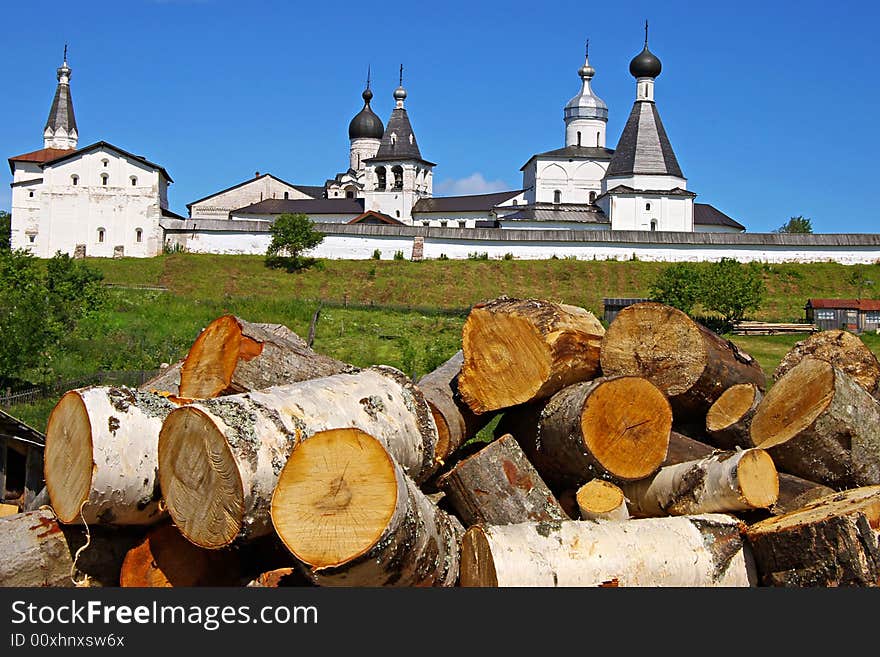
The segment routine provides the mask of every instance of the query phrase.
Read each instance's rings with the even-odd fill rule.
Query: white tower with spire
[[[65,149],[76,149],[78,140],[78,135],[74,113],[70,87],[71,70],[67,61],[67,48],[65,44],[63,63],[57,70],[57,78],[58,82],[55,94],[48,118],[43,132],[44,148]]]
[[[594,93],[591,87],[591,81],[595,74],[595,69],[589,64],[589,41],[587,41],[584,65],[577,71],[583,83],[580,92],[567,103],[564,109],[565,135],[565,146],[577,146],[604,147],[606,142],[606,128],[608,117],[608,109],[606,103]]]

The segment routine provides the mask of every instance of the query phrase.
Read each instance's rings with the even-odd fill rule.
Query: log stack
[[[95,389],[69,391],[53,411],[46,469],[50,507],[0,519],[0,544],[14,557],[0,573],[0,585],[230,586],[639,587],[877,586],[880,581],[880,404],[873,396],[870,360],[845,337],[798,345],[772,382],[749,354],[673,308],[650,301],[623,309],[607,329],[585,308],[547,300],[500,297],[475,305],[464,323],[460,351],[416,382],[384,363],[356,369],[316,351],[281,324],[255,324],[230,314],[219,318],[202,332],[187,355],[141,390]]]

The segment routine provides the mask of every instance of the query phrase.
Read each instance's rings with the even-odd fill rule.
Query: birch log
[[[149,588],[164,587],[228,586],[238,585],[240,565],[237,554],[231,550],[207,550],[196,546],[183,537],[176,527],[168,522],[151,529],[139,544],[129,550],[121,566],[119,581],[121,587],[145,587]]]
[[[406,473],[420,483],[434,472],[437,429],[424,396],[402,372],[386,366],[377,366],[354,373],[339,374],[247,393],[194,402],[168,414],[158,438],[159,483],[170,515],[185,537],[200,547],[219,548],[238,540],[247,541],[271,532],[269,502],[281,470],[293,449],[318,431],[346,427],[359,428],[383,442]]]
[[[49,509],[41,509],[0,518],[0,553],[3,557],[0,561],[0,587],[74,587],[72,578],[73,564],[67,541],[54,513]]]
[[[724,513],[705,515],[639,519],[626,522],[606,522],[600,523],[576,521],[533,523],[499,526],[475,526],[468,529],[462,540],[461,586],[469,587],[756,587],[756,575],[753,563],[741,536],[741,523]]]
[[[763,397],[761,390],[754,383],[744,383],[732,386],[723,392],[719,398],[714,402],[707,413],[705,425],[706,435],[713,445],[721,449],[731,450],[737,448],[748,449],[755,446],[751,443],[750,425],[759,404]]]
[[[466,320],[462,331],[463,362],[458,382],[461,398],[474,413],[485,413],[548,397],[568,385],[593,378],[599,374],[599,350],[604,328],[593,314],[583,308],[534,299],[519,300],[502,297],[473,307]]]
[[[876,397],[880,380],[880,362],[871,350],[860,337],[848,330],[828,330],[815,333],[803,340],[797,342],[786,354],[773,372],[773,380],[778,380],[807,357],[812,357],[827,361],[851,377],[868,392]]]
[[[767,509],[772,515],[781,515],[799,508],[814,500],[834,492],[834,490],[821,484],[786,473],[780,472],[777,467],[777,473],[779,492],[776,501]],[[705,442],[699,441],[674,431],[670,435],[669,448],[663,466],[667,466],[707,458],[719,451]]]
[[[745,532],[746,539],[752,548],[761,583],[768,586],[808,587],[871,586],[880,585],[880,550],[877,530],[880,526],[880,486],[854,488],[821,498],[794,512],[764,520],[749,526]]]
[[[480,451],[461,462],[438,478],[438,487],[446,494],[446,498],[466,527],[480,523],[493,525],[545,520],[561,520],[569,518],[513,437],[508,434],[491,442]]]
[[[655,475],[639,481],[621,484],[630,514],[636,517],[654,517],[742,511],[768,508],[777,501],[779,490],[777,471],[772,459],[763,449],[716,452],[704,458],[663,467]]]
[[[576,494],[576,499],[581,519],[585,520],[624,521],[630,518],[625,496],[620,487],[611,482],[600,479],[593,479],[579,488]]]
[[[849,376],[826,361],[807,357],[776,382],[760,404],[751,424],[751,440],[755,446],[767,450],[776,462],[778,469],[837,489],[880,484],[880,403]]]
[[[80,508],[83,503],[82,515],[87,524],[134,525],[150,525],[166,516],[159,508],[160,492],[156,475],[157,463],[157,442],[162,422],[176,405],[161,395],[129,388],[100,386],[70,390],[59,400],[48,418],[44,456],[44,476],[51,504],[62,523],[80,522]]]
[[[420,379],[416,384],[424,395],[431,409],[438,431],[437,459],[444,461],[468,440],[476,435],[494,417],[493,413],[474,414],[462,400],[458,390],[458,381],[464,357],[460,350],[441,366]]]
[[[404,472],[380,440],[358,429],[326,430],[314,435],[295,450],[281,472],[271,503],[271,516],[275,531],[293,555],[305,565],[316,584],[323,586],[454,586],[458,580],[461,524],[430,501]]]
[[[186,399],[201,399],[239,393],[326,376],[352,370],[351,366],[314,351],[298,336],[283,325],[251,323],[233,315],[225,315],[212,321],[197,337],[184,360],[180,374],[179,397]]]
[[[142,391],[153,392],[168,397],[176,398],[179,396],[180,374],[184,361],[183,359],[167,367],[155,376],[148,380],[137,388]]]
[[[758,361],[741,350],[734,343],[724,339],[673,307],[654,302],[641,302],[622,309],[610,325],[601,342],[601,368],[604,375],[632,375],[646,378],[659,388],[669,399],[677,420],[686,422],[698,417],[701,423],[710,407],[727,388],[740,383],[752,383],[763,391],[766,385],[764,373]]]
[[[576,489],[593,478],[607,478],[616,482],[638,480],[653,474],[666,456],[672,422],[672,413],[666,397],[650,382],[640,377],[604,377],[572,385],[558,392],[547,403],[525,405],[506,412],[497,429],[514,434],[528,458],[552,490]]]

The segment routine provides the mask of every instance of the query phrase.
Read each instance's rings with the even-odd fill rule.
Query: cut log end
[[[619,313],[606,331],[601,350],[601,368],[607,374],[623,374],[644,376],[670,397],[686,392],[698,381],[705,367],[706,357],[706,348],[698,326],[684,313],[667,305],[651,302],[644,302],[627,307]]]
[[[65,394],[52,410],[48,420],[44,456],[44,476],[52,506],[60,522],[72,523],[77,521],[82,503],[87,500],[91,486],[93,463],[92,459],[93,449],[91,424],[85,404],[77,392],[71,391]]]
[[[833,366],[828,362],[808,357],[791,370],[773,386],[759,406],[751,424],[750,433],[754,446],[766,449],[786,442],[812,424],[828,407],[834,395],[834,384],[835,376]]]
[[[244,335],[240,324],[235,316],[225,315],[215,320],[202,331],[193,344],[181,369],[179,392],[181,398],[195,399],[212,398],[224,393],[231,383],[236,366],[240,360],[249,360],[259,355],[262,349],[262,344]]]
[[[706,427],[708,431],[720,431],[729,427],[740,421],[745,414],[750,410],[755,401],[756,397],[760,393],[755,385],[750,383],[743,383],[732,386],[723,392],[710,408],[706,418]]]
[[[766,508],[776,503],[779,495],[779,483],[777,469],[771,456],[765,451],[761,449],[749,449],[742,457],[737,466],[737,476],[743,501],[752,508]]]
[[[358,429],[334,429],[317,433],[296,448],[281,473],[271,503],[272,521],[278,535],[293,555],[314,569],[330,567],[349,562],[367,551],[376,544],[390,520],[397,504],[398,489],[394,466],[387,451],[378,440]]]
[[[169,513],[184,536],[193,543],[203,548],[218,548],[230,544],[241,530],[244,505],[243,486],[235,459],[223,434],[208,415],[196,408],[184,407],[172,411],[166,419],[159,434],[158,457],[160,486]]]
[[[463,348],[465,359],[459,379],[459,389],[464,401],[474,412],[479,413],[510,407],[528,401],[542,386],[550,374],[552,363],[552,357],[549,346],[531,322],[520,316],[489,312],[480,308],[474,308],[469,315],[463,333]],[[510,363],[516,363],[518,367],[511,367]]]
[[[580,514],[583,519],[589,519],[606,517],[621,508],[625,509],[625,497],[623,491],[613,483],[600,479],[593,479],[577,490],[576,499]]]
[[[451,431],[446,419],[436,405],[429,401],[428,404],[437,429],[437,441],[435,449],[435,459],[442,461],[446,459],[453,451],[451,443]]]
[[[495,569],[490,546],[484,530],[477,525],[468,529],[463,536],[461,547],[461,560],[459,581],[460,587],[498,587],[497,573]]]
[[[602,467],[615,477],[625,481],[642,479],[655,472],[666,457],[669,441],[669,433],[672,423],[672,411],[668,401],[658,388],[644,378],[624,376],[606,381],[589,396],[581,414],[581,429],[585,446],[597,459]]]

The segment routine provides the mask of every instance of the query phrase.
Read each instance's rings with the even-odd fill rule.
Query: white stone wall
[[[602,184],[609,162],[604,160],[557,160],[534,158],[524,170],[523,187],[527,189],[526,200],[530,203],[554,203],[556,190],[561,191],[560,203],[585,204],[590,202],[590,191],[597,196],[602,192]]]
[[[356,215],[348,214],[313,214],[305,213],[313,222],[320,223],[337,223],[342,224],[347,223]],[[270,224],[279,216],[275,214],[240,214],[233,212],[229,222],[254,221]],[[215,220],[219,222],[225,220]]]
[[[146,257],[156,255],[162,251],[161,211],[167,202],[167,182],[159,171],[111,150],[97,149],[42,169],[42,183],[13,187],[13,247],[27,249],[39,258],[49,258],[58,251],[72,255],[77,244],[85,244],[87,256],[112,257],[116,246],[123,246],[125,256]],[[21,172],[18,177],[24,177],[31,172]]]
[[[645,190],[670,190],[676,188],[687,189],[687,179],[678,177],[662,175],[640,174],[610,177],[604,180],[602,185],[603,191],[607,191],[619,185],[624,185],[634,189]]]
[[[217,194],[200,202],[191,204],[189,210],[191,218],[226,219],[230,212],[271,198],[284,199],[286,194],[290,200],[313,198],[293,187],[278,180],[267,174],[263,174],[231,190]]]
[[[376,139],[360,138],[351,140],[350,147],[350,169],[357,171],[363,170],[365,167],[364,160],[374,157],[378,151],[380,144],[380,140]]]
[[[605,147],[606,141],[606,122],[596,119],[585,119],[581,118],[572,120],[566,124],[565,139],[566,146],[575,145],[579,145],[586,147]],[[580,145],[578,140],[578,132],[580,132]]]
[[[693,198],[684,196],[622,195],[616,195],[600,199],[600,205],[611,219],[611,229],[616,230],[652,230],[652,221],[657,231],[689,232],[693,231]]]

